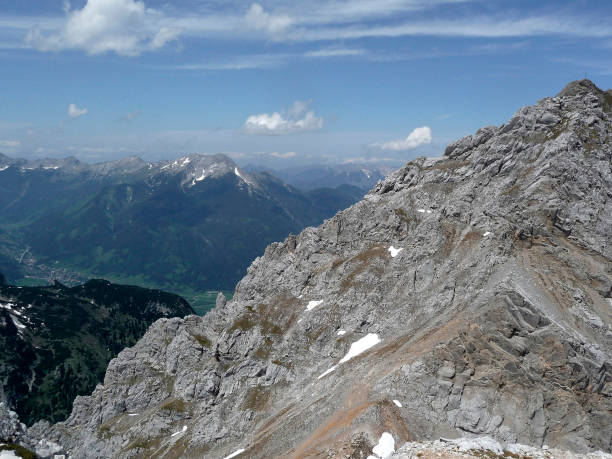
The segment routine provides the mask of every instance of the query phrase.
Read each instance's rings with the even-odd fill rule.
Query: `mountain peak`
[[[563,90],[558,93],[556,97],[576,96],[577,94],[592,93],[598,95],[605,93],[598,87],[589,79],[582,79],[573,81],[567,84]]]

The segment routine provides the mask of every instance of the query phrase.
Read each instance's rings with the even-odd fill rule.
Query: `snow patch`
[[[395,248],[394,246],[390,246],[388,249],[388,250],[393,258],[397,256],[403,249],[404,248]]]
[[[323,303],[323,300],[310,300],[307,306],[307,310],[309,311],[313,309],[322,303]]]
[[[319,375],[317,379],[320,379],[334,371],[337,367],[335,364],[334,366],[333,366],[320,375]]]
[[[188,426],[184,425],[181,431],[176,432],[171,435],[171,437],[174,437],[187,431],[187,427]]]
[[[128,416],[137,416],[140,414],[136,413],[129,413]]]
[[[492,232],[488,231],[484,233],[483,236],[486,237],[492,235]]]
[[[366,336],[351,344],[351,346],[347,354],[341,359],[339,363],[344,363],[364,352],[381,342],[381,340],[378,335],[373,333],[366,334]]]
[[[1,451],[0,452],[0,459],[20,458],[20,456],[17,456],[13,450],[3,450]]]
[[[398,402],[400,401],[394,399],[393,402],[397,407],[401,408],[402,406],[401,402]]]
[[[229,455],[222,459],[230,459],[239,455],[245,451],[245,450],[243,447],[242,449],[238,449],[238,450]]]
[[[242,176],[236,166],[234,169],[234,171],[235,175],[244,181],[248,183],[243,176]]]
[[[339,330],[337,333],[337,335],[342,336],[346,334],[346,331],[344,330]]]
[[[20,322],[17,318],[17,317],[12,314],[10,314],[10,316],[14,324],[17,328],[21,330],[26,328],[26,326]]]
[[[11,166],[8,165],[0,167],[0,172],[5,170],[9,168]]]
[[[417,209],[417,212],[421,213],[425,213],[425,209]]]
[[[390,457],[394,453],[395,449],[395,442],[393,437],[389,432],[384,432],[381,436],[377,445],[372,450],[375,456],[382,459],[386,459]]]

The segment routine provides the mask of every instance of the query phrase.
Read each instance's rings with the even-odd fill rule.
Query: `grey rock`
[[[79,397],[68,420],[39,431],[77,457],[223,457],[243,448],[245,457],[368,456],[384,431],[392,434],[396,443],[445,437],[488,436],[499,442],[516,442],[540,448],[545,444],[579,453],[612,450],[612,340],[611,327],[612,249],[612,94],[583,81],[572,83],[557,96],[520,109],[505,126],[485,128],[448,146],[442,160],[415,159],[377,184],[363,200],[316,227],[269,246],[238,283],[232,300],[203,317],[158,320],[134,347],[124,350],[110,363],[103,383],[89,397]],[[373,342],[374,333],[381,341],[349,360],[343,358],[361,338]]]

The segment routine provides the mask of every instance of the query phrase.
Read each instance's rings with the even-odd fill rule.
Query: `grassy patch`
[[[377,245],[369,248],[351,258],[348,262],[356,264],[356,267],[341,281],[341,292],[344,293],[350,288],[356,286],[355,278],[366,270],[370,266],[379,260],[385,260],[390,256],[388,250],[383,246]]]
[[[471,163],[468,161],[444,160],[437,162],[433,165],[426,168],[426,170],[439,170],[443,171],[450,170],[455,170],[465,166],[467,166]]]
[[[244,402],[242,404],[242,410],[247,409],[255,411],[263,411],[267,405],[269,401],[270,397],[270,389],[266,387],[256,386],[248,389]]]
[[[209,348],[212,346],[212,342],[206,337],[202,335],[193,335],[193,336],[196,340],[202,347]]]
[[[12,443],[0,446],[0,451],[13,451],[16,455],[25,459],[35,459],[38,457],[35,453],[28,449],[20,445]]]
[[[183,413],[188,411],[188,407],[183,399],[175,398],[171,398],[164,402],[160,407],[161,411],[162,410],[170,411],[176,413]]]

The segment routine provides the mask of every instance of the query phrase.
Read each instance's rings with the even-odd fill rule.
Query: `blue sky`
[[[282,167],[300,163],[364,161],[400,164],[419,155],[440,155],[447,143],[482,126],[503,123],[521,106],[558,92],[567,82],[587,76],[604,89],[612,87],[612,5],[609,1],[383,0],[372,1],[315,0],[307,1],[161,0],[0,0],[0,151],[15,157],[58,157],[72,155],[86,161],[100,161],[135,154],[150,160],[173,158],[186,153],[227,153],[241,164],[256,163]]]

